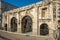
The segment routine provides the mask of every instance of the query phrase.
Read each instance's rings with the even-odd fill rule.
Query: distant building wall
[[[18,7],[8,3],[0,0],[0,27],[2,23],[2,14],[7,11],[12,10],[18,8]]]

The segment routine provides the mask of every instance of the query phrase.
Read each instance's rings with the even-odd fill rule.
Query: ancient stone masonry
[[[59,21],[58,20],[60,17],[58,19],[58,13],[59,15],[58,11],[59,7],[58,6],[60,5],[58,5],[60,2],[55,0],[50,0],[52,1],[46,0],[33,4],[20,8],[15,9],[5,12],[4,11],[2,22],[3,20],[2,25],[3,29],[7,31],[20,33],[30,35],[37,35],[45,37],[49,37],[54,38],[57,34],[58,36],[58,30],[57,32],[58,28],[58,22],[59,22],[60,22],[60,19]],[[6,28],[6,26],[7,26],[7,27]],[[60,26],[59,25],[59,27],[60,27]]]

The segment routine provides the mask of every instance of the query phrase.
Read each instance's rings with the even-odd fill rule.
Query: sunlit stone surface
[[[60,23],[59,19],[60,21],[60,11],[59,13],[60,6],[60,2],[56,0],[53,0],[49,1],[46,0],[39,2],[35,4],[33,4],[20,8],[19,8],[5,12],[4,14],[3,12],[3,17],[2,22],[3,20],[2,24],[3,30],[4,30],[15,33],[15,32],[18,33],[30,35],[41,36],[39,37],[47,38],[50,37],[48,38],[52,38],[52,40],[58,39],[59,35],[58,37],[59,33]],[[16,18],[14,19],[11,21],[12,18]],[[46,40],[47,40],[48,39],[46,39]]]

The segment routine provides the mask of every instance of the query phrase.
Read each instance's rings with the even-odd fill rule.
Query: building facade
[[[8,3],[1,0],[0,1],[0,24],[3,24],[2,23],[2,14],[7,11],[12,10],[18,8],[18,7]],[[0,25],[0,26],[1,26],[2,25]]]
[[[18,8],[13,10],[7,11],[9,12],[4,12],[2,22],[3,20],[2,25],[3,29],[10,32],[15,32],[24,34],[33,35],[37,35],[41,37],[48,37],[52,38],[57,38],[56,35],[58,36],[58,31],[60,27],[60,10],[59,12],[60,6],[60,1],[58,0],[46,0],[33,4],[20,8]],[[51,39],[53,40],[55,39]]]

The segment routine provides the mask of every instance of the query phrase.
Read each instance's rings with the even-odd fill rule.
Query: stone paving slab
[[[10,39],[9,39],[0,35],[0,40],[12,40]]]
[[[0,35],[4,37],[9,39],[10,40],[55,40],[52,38],[48,37],[44,37],[34,36],[26,35],[15,33],[3,31],[0,31]]]

